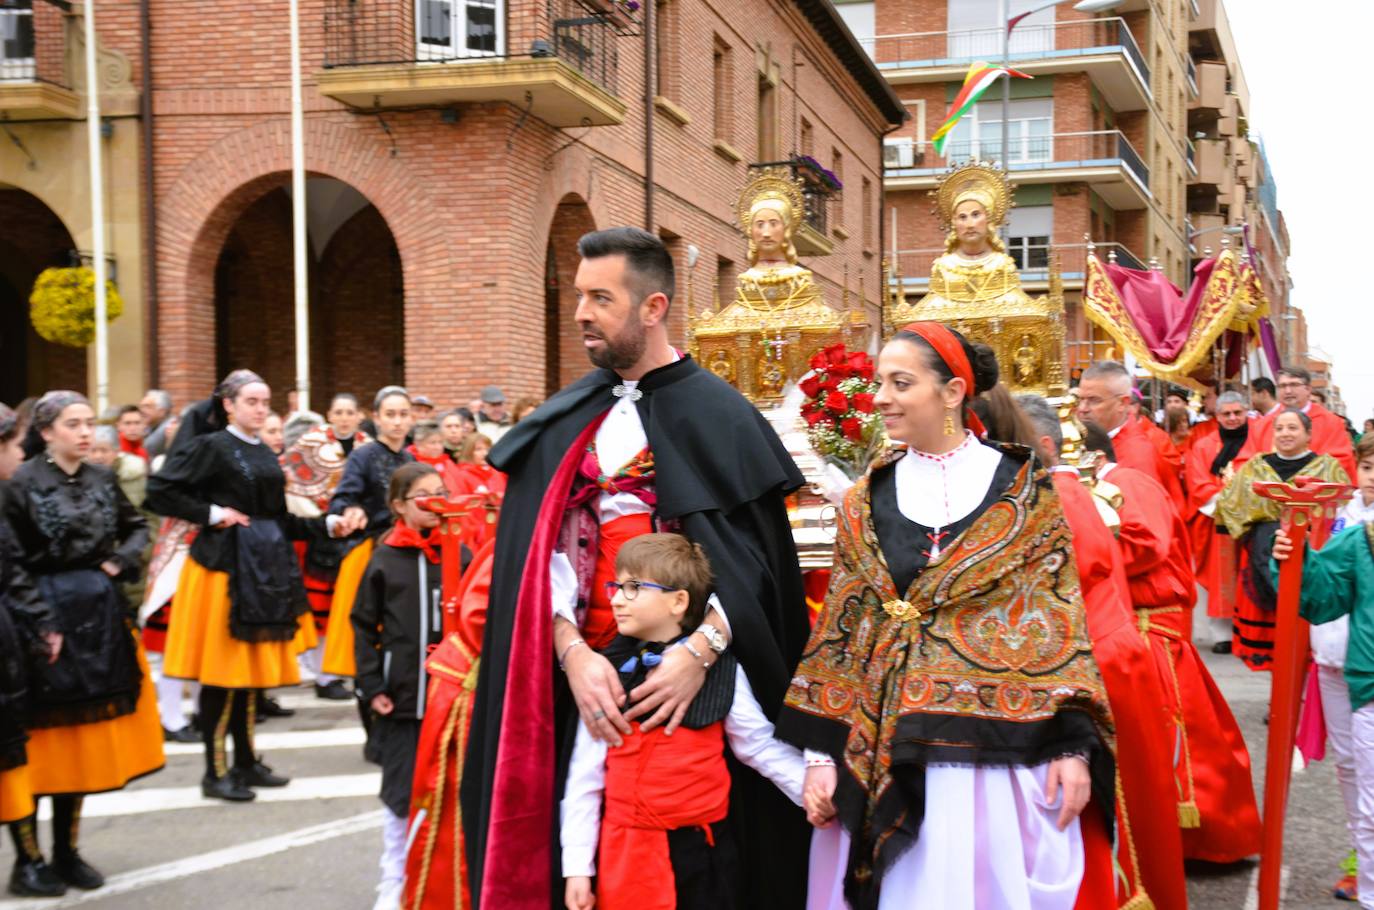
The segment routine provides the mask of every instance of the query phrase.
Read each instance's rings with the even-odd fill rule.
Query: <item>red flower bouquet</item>
[[[849,352],[843,344],[834,344],[812,355],[809,363],[813,372],[800,381],[799,388],[807,397],[800,410],[808,428],[808,439],[817,453],[855,478],[861,475],[884,440],[883,426],[873,404],[878,385],[874,378],[874,365],[870,356],[862,351]]]

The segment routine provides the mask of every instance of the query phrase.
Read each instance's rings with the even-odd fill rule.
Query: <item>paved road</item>
[[[318,701],[307,688],[278,691],[286,705],[299,709],[295,718],[268,721],[259,728],[259,745],[271,765],[294,778],[291,786],[250,805],[228,805],[201,800],[198,789],[203,764],[198,746],[174,746],[166,769],[119,793],[89,798],[82,828],[83,853],[110,878],[106,890],[49,901],[0,899],[0,910],[37,910],[78,905],[96,910],[156,910],[253,908],[257,910],[369,910],[373,901],[381,822],[376,769],[361,758],[361,735],[352,703]],[[1287,831],[1289,876],[1285,908],[1342,907],[1328,896],[1337,874],[1337,862],[1346,850],[1338,792],[1329,764],[1317,764],[1296,775]],[[1255,761],[1256,781],[1262,780],[1268,677],[1248,672],[1234,658],[1212,655],[1203,648],[1205,659],[1240,721]],[[1193,908],[1244,909],[1256,867],[1247,862],[1234,867],[1190,869],[1190,901]],[[0,869],[7,870],[13,858],[10,840],[4,837]],[[43,824],[42,842],[51,842]]]

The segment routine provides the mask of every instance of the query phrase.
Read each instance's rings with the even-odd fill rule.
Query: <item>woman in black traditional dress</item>
[[[222,410],[226,429],[209,432],[174,450],[160,472],[149,480],[147,505],[157,513],[191,521],[203,527],[192,546],[177,587],[167,638],[164,674],[200,682],[200,720],[206,751],[206,771],[201,787],[205,796],[233,801],[253,800],[253,787],[284,787],[290,780],[273,773],[254,752],[255,690],[298,683],[295,641],[309,610],[291,540],[324,535],[325,519],[302,519],[285,510],[285,479],[276,455],[258,437],[270,411],[270,390],[260,377],[246,369],[231,373],[215,391],[215,407]],[[233,768],[227,764],[226,734],[233,733],[235,748]],[[335,519],[331,526],[349,527],[347,520]]]
[[[22,561],[52,611],[64,641],[55,661],[33,667],[29,678],[28,757],[32,794],[53,798],[54,878],[34,868],[42,862],[33,814],[10,825],[21,861],[11,888],[25,894],[60,894],[67,883],[86,890],[101,887],[105,880],[76,851],[83,795],[122,788],[131,780],[161,768],[164,760],[156,700],[140,643],[131,629],[128,606],[117,584],[137,578],[148,533],[145,520],[121,492],[111,470],[83,463],[90,446],[96,419],[87,399],[73,391],[47,392],[35,406],[29,438],[46,450],[18,468],[5,493],[3,515],[19,546]]]

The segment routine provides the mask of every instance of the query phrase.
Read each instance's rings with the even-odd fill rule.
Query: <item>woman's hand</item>
[[[566,910],[591,910],[595,905],[595,897],[592,891],[590,878],[585,876],[574,876],[566,878],[565,893],[565,904]]]
[[[341,537],[366,528],[368,522],[366,513],[361,506],[348,506],[343,513],[344,524],[341,529]]]
[[[122,570],[118,563],[112,560],[107,560],[102,562],[100,567],[102,571],[112,578],[116,578],[120,575]]]
[[[1293,549],[1293,543],[1281,527],[1276,533],[1273,544],[1272,556],[1276,561],[1281,562],[1287,560],[1291,556]]]
[[[837,814],[833,802],[838,777],[837,768],[833,765],[811,765],[806,768],[803,789],[803,805],[808,822],[818,828],[828,828]]]
[[[394,704],[387,694],[383,693],[379,693],[372,698],[370,704],[372,711],[381,716],[388,716],[394,711]]]
[[[1063,799],[1056,826],[1062,831],[1079,815],[1086,806],[1091,794],[1091,783],[1087,761],[1076,756],[1065,756],[1050,762],[1045,792],[1048,807],[1052,807],[1061,789]]]
[[[48,663],[51,664],[55,663],[60,653],[63,642],[63,634],[60,632],[50,632],[44,633],[42,637],[48,648]]]
[[[223,529],[238,525],[247,527],[250,523],[249,517],[237,510],[231,507],[223,507],[219,522],[214,525],[214,527]]]
[[[618,673],[607,659],[584,644],[572,648],[566,653],[564,665],[566,675],[582,720],[594,737],[617,747],[622,745],[622,736],[631,734],[631,727],[620,710],[625,702],[625,695]]]
[[[634,707],[626,716],[629,721],[650,715],[641,725],[641,730],[646,732],[661,724],[666,724],[664,733],[671,735],[679,725],[688,707],[704,685],[706,673],[702,664],[683,647],[676,647],[664,652],[662,661],[631,694]]]

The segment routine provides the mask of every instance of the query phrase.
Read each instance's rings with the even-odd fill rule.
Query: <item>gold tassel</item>
[[[1144,891],[1138,893],[1128,901],[1120,906],[1119,910],[1156,910],[1154,903]]]
[[[1186,829],[1200,828],[1200,811],[1196,803],[1192,801],[1186,802],[1180,802],[1177,807],[1179,823],[1180,827]]]
[[[948,411],[944,419],[943,431],[945,436],[954,436],[956,433],[951,413]]]

